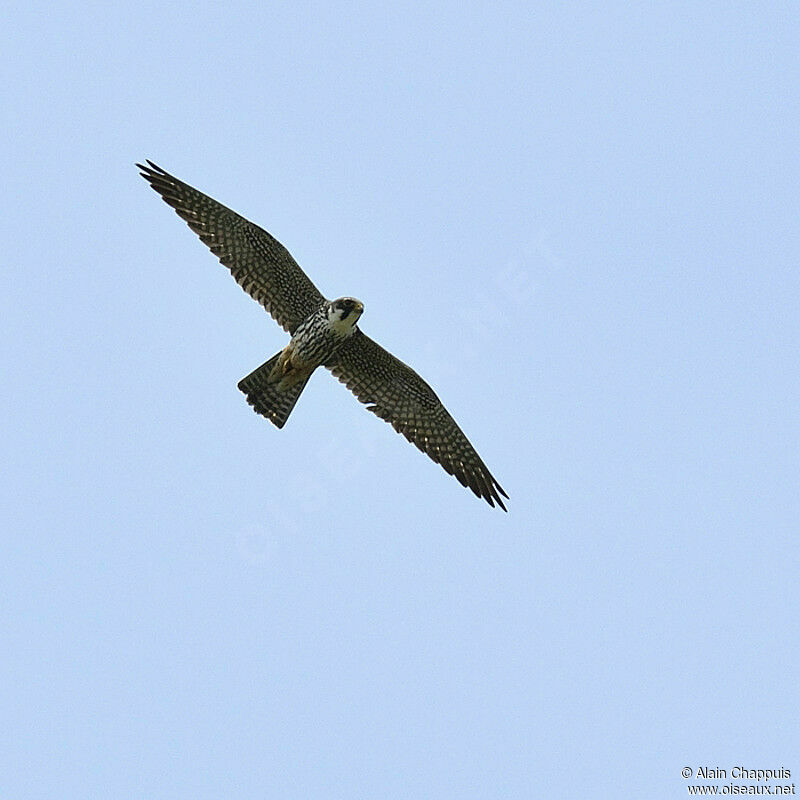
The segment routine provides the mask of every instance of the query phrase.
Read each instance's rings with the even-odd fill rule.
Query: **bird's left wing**
[[[269,312],[284,329],[292,333],[325,299],[283,245],[267,232],[213,199],[171,175],[148,160],[148,166],[137,164],[144,178],[178,214],[231,272],[237,283]]]
[[[417,373],[361,332],[357,330],[336,352],[325,366],[356,395],[359,401],[368,405],[368,409],[392,425],[395,429],[478,496],[486,500],[492,506],[496,503],[506,511],[502,498],[508,496],[486,467],[471,444],[430,387]]]

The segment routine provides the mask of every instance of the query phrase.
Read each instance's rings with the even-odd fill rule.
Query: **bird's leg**
[[[309,367],[297,358],[296,349],[291,341],[279,355],[278,359],[269,376],[269,381],[279,383],[281,389],[287,389],[305,379],[309,376],[310,372]]]
[[[292,343],[290,342],[283,350],[280,354],[275,364],[270,373],[269,378],[270,383],[279,381],[287,375],[292,369],[291,356],[292,358]]]

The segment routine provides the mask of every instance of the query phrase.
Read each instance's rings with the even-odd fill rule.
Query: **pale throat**
[[[352,314],[344,319],[335,319],[329,323],[331,330],[337,338],[345,338],[349,336],[354,332],[358,319],[358,315]]]

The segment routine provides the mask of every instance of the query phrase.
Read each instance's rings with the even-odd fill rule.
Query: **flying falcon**
[[[148,166],[136,165],[149,183],[226,266],[240,286],[267,310],[292,337],[288,345],[237,384],[254,410],[282,429],[311,374],[321,365],[330,370],[367,407],[477,495],[506,511],[501,497],[509,498],[431,388],[416,372],[381,347],[357,328],[364,304],[348,296],[328,302],[278,240],[259,227],[148,161]]]

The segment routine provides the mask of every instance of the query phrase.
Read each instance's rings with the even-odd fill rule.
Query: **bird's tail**
[[[246,396],[247,401],[257,413],[263,415],[279,428],[283,427],[310,377],[310,373],[291,382],[271,374],[282,352],[279,352],[239,382],[238,387]]]

